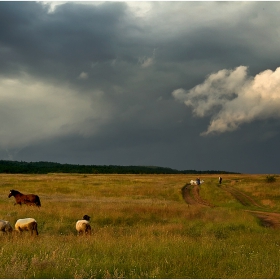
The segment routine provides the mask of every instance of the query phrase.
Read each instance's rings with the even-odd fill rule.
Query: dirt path
[[[248,212],[259,219],[261,224],[265,227],[278,228],[280,228],[280,213],[268,212],[263,211],[263,210],[267,209],[264,206],[260,205],[254,201],[251,197],[237,189],[231,186],[222,186],[221,188],[226,191],[230,193],[237,200],[243,205],[246,206],[254,206],[260,208],[262,211],[258,211],[246,210],[244,211]]]
[[[188,205],[188,206],[191,205],[197,205],[198,203],[193,197],[191,193],[192,187],[192,185],[190,184],[186,184],[186,185],[182,187],[181,192],[182,190],[182,195],[185,201]]]
[[[202,198],[199,193],[200,189],[200,187],[196,185],[194,186],[190,184],[186,184],[182,189],[182,195],[184,199],[188,205],[199,205],[203,206],[214,207],[214,205],[207,201],[203,199]]]
[[[244,211],[248,212],[260,220],[261,225],[265,227],[270,227],[276,229],[280,228],[280,213],[269,212],[265,212],[265,207],[259,204],[251,197],[237,189],[231,186],[223,185],[219,187],[228,192],[238,201],[243,205],[248,207],[252,206],[260,208],[263,211],[258,211],[246,210]],[[207,201],[202,198],[199,193],[200,187],[196,185],[194,186],[190,184],[186,184],[181,190],[182,191],[182,195],[184,199],[188,205],[198,205],[202,206],[215,207],[214,205]]]
[[[265,227],[280,228],[280,213],[266,212],[256,211],[244,210],[248,212],[259,219],[262,225]]]
[[[222,189],[228,192],[237,200],[243,205],[246,206],[255,206],[260,208],[264,208],[264,207],[260,205],[249,196],[246,194],[235,188],[231,186],[222,185],[221,188]]]

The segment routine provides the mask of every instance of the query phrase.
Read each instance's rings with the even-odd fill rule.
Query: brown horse
[[[10,192],[8,196],[9,198],[14,195],[16,202],[14,205],[18,204],[20,205],[25,204],[30,205],[34,205],[40,207],[41,205],[40,200],[38,195],[30,194],[25,195],[16,190],[10,190]]]

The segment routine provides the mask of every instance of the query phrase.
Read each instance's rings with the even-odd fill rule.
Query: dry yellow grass
[[[100,175],[66,174],[31,175],[14,175],[0,174],[0,219],[9,220],[13,225],[18,218],[33,217],[38,221],[39,236],[31,239],[27,233],[22,236],[1,236],[0,262],[2,269],[2,278],[219,278],[280,278],[280,269],[277,265],[280,247],[278,230],[263,227],[255,217],[245,210],[256,210],[255,206],[244,206],[218,185],[218,175],[200,175],[205,182],[201,186],[200,195],[216,206],[212,208],[198,205],[188,207],[182,196],[181,188],[197,175]],[[276,211],[280,208],[279,193],[280,182],[264,184],[265,175],[222,175],[224,185],[233,187],[256,199],[270,211]],[[10,188],[26,193],[34,193],[40,196],[42,204],[40,209],[35,207],[14,205],[14,198],[7,199]],[[85,214],[91,215],[92,235],[84,238],[77,237],[74,223]]]

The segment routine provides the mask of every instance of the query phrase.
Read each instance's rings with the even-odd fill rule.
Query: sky
[[[279,174],[280,110],[280,2],[200,2],[194,1],[114,2],[28,2],[0,1],[0,159],[32,162],[41,161],[88,165],[132,165],[169,167],[180,170],[214,170],[258,174]]]

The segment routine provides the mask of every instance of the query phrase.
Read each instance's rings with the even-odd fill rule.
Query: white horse
[[[195,180],[191,180],[190,183],[192,185],[197,185],[197,181]],[[201,179],[200,184],[204,183],[204,180],[202,180]]]

